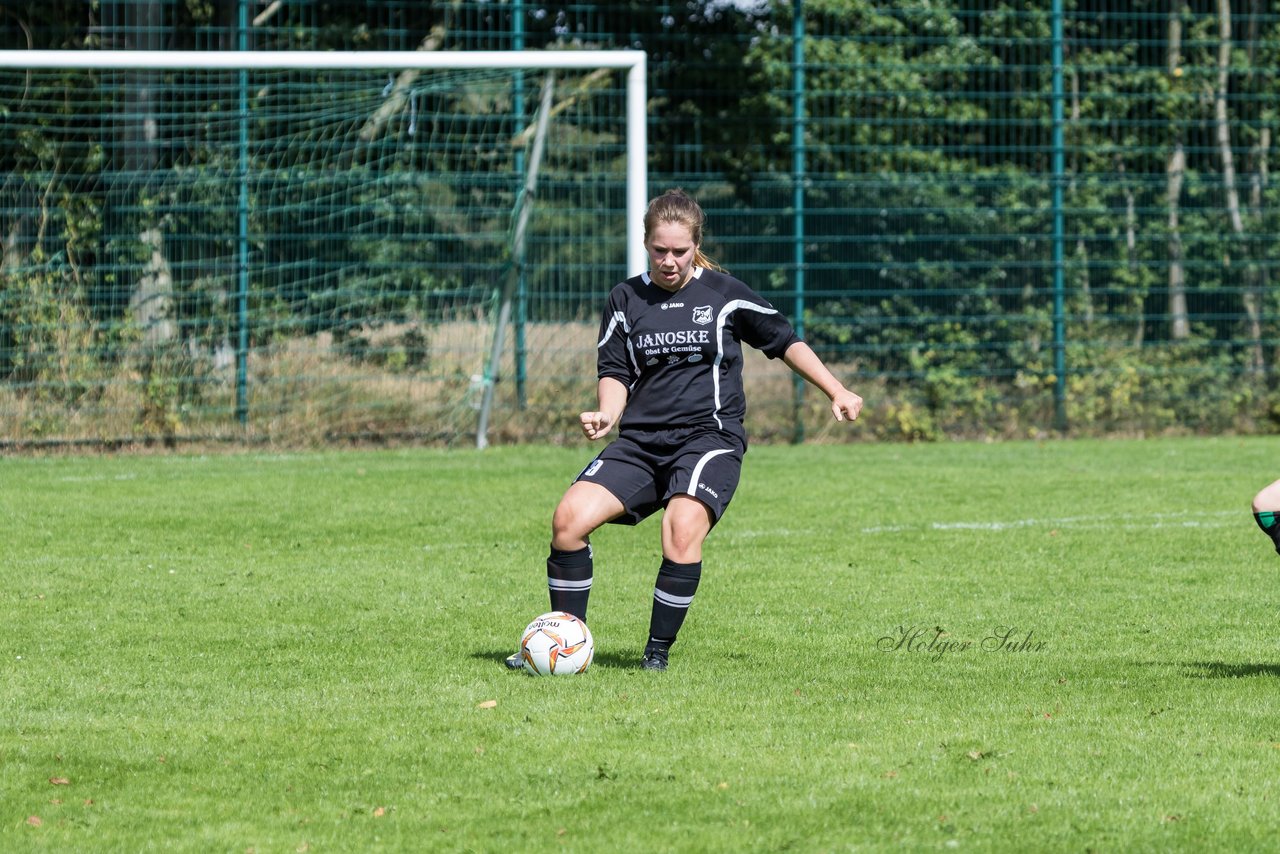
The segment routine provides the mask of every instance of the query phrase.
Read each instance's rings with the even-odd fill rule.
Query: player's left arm
[[[863,406],[863,399],[858,395],[844,386],[830,371],[809,345],[802,341],[795,341],[786,350],[783,356],[784,363],[796,373],[822,391],[830,399],[832,412],[837,421],[856,420]]]

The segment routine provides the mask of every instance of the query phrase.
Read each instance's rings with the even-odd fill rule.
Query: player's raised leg
[[[1252,508],[1255,520],[1259,526],[1271,539],[1280,554],[1280,479],[1261,489],[1253,499]]]

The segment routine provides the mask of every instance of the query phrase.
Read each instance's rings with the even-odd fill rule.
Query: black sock
[[[547,560],[547,576],[551,610],[565,611],[585,621],[593,573],[593,556],[590,544],[579,550],[573,551],[562,551],[552,547]]]
[[[1275,545],[1277,552],[1280,553],[1280,513],[1273,511],[1261,511],[1254,513],[1255,520],[1259,526],[1272,540]]]
[[[674,643],[698,587],[702,566],[701,562],[682,564],[676,563],[664,557],[656,580],[651,617],[649,641],[646,646],[646,651],[656,648],[668,648]]]

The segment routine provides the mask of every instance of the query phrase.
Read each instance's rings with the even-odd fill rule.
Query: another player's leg
[[[1277,480],[1261,490],[1253,499],[1252,508],[1255,520],[1259,526],[1271,539],[1280,554],[1280,480]]]
[[[668,665],[670,649],[675,642],[698,588],[702,569],[702,545],[715,520],[710,508],[699,500],[686,495],[678,495],[671,498],[663,515],[662,528],[663,559],[655,583],[649,633],[641,663],[642,669],[665,670]]]

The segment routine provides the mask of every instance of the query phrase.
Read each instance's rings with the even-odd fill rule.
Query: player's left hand
[[[851,421],[856,420],[863,406],[863,399],[855,393],[846,389],[842,389],[831,399],[831,408],[836,421]]]

